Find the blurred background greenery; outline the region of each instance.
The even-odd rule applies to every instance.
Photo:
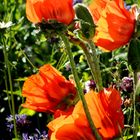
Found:
[[[11,26],[7,28],[0,27],[0,125],[0,140],[11,140],[14,135],[7,130],[6,122],[6,118],[11,114],[8,102],[8,96],[11,103],[11,94],[7,72],[7,68],[5,63],[4,52],[4,45],[5,45],[8,58],[10,66],[10,73],[11,73],[15,107],[16,114],[28,114],[29,118],[32,122],[30,129],[32,134],[37,127],[41,131],[45,130],[47,122],[50,120],[50,115],[43,113],[37,113],[27,110],[23,110],[20,105],[25,101],[21,95],[22,86],[25,79],[29,76],[37,72],[37,68],[44,64],[49,63],[56,67],[58,69],[68,78],[71,73],[70,68],[69,61],[67,55],[65,54],[64,47],[60,39],[56,36],[50,38],[46,38],[44,34],[40,31],[38,27],[28,21],[25,14],[25,0],[0,0],[0,23],[5,22],[5,23],[12,22]],[[126,54],[128,48],[125,46],[113,52],[102,52],[101,50],[97,49],[98,56],[100,60],[100,65],[101,67],[104,85],[106,87],[113,85],[119,86],[123,77],[127,76],[128,77],[132,77],[132,72],[127,63],[127,52]],[[90,71],[87,64],[86,59],[82,51],[79,46],[73,46],[72,49],[74,57],[77,67],[80,78],[83,83],[91,79]],[[132,4],[136,0],[126,0],[127,4]],[[88,4],[89,0],[85,0],[84,3]],[[128,112],[129,114],[129,110],[126,111],[126,117]]]

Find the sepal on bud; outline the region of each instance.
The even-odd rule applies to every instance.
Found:
[[[95,25],[94,23],[91,15],[87,7],[82,4],[78,4],[76,5],[75,6],[75,10],[77,18],[80,20],[81,29],[83,37],[84,37],[88,39],[92,38],[94,36],[95,28],[94,30],[95,26]]]
[[[131,65],[132,69],[137,72],[140,71],[140,40],[136,38],[134,40],[133,38],[130,42],[128,53],[128,64]]]

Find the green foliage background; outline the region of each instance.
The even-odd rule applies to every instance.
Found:
[[[0,139],[10,139],[14,135],[9,134],[6,128],[6,122],[5,118],[11,114],[9,109],[8,102],[8,95],[10,95],[10,89],[8,81],[7,72],[4,58],[3,47],[3,42],[5,41],[10,65],[10,69],[12,78],[12,82],[15,104],[16,113],[25,113],[30,114],[33,122],[37,121],[36,125],[32,125],[32,129],[37,128],[41,130],[46,129],[46,125],[50,118],[49,114],[41,113],[35,113],[28,110],[22,110],[21,105],[24,101],[23,97],[21,97],[21,92],[23,83],[26,78],[27,77],[37,72],[37,68],[43,65],[43,64],[50,63],[58,69],[68,78],[72,71],[68,70],[69,65],[69,61],[67,56],[65,53],[63,44],[57,36],[53,38],[46,38],[44,34],[33,24],[28,21],[25,14],[25,0],[0,0],[0,22],[4,22],[6,23],[10,21],[12,22],[12,26],[6,29],[0,29],[0,125]],[[122,48],[112,52],[103,52],[97,48],[98,55],[100,62],[104,84],[105,88],[114,83],[118,86],[124,76],[132,76],[132,71],[127,62],[127,56],[128,46],[121,47]],[[73,46],[72,48],[75,60],[77,65],[77,69],[80,77],[83,83],[91,78],[90,70],[87,65],[86,59],[82,51],[79,46]],[[133,0],[126,0],[126,4],[131,4],[138,2],[140,1]],[[8,93],[6,90],[6,82],[8,85]],[[130,110],[128,109],[126,113],[127,117],[130,111]],[[89,1],[85,0],[86,5]]]

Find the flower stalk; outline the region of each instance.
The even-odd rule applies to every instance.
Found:
[[[5,79],[4,77],[5,81],[4,79],[5,83],[5,86],[8,99],[8,104],[11,115],[12,113],[11,100],[10,102],[11,98],[10,95],[8,93],[8,84],[7,77],[6,70],[4,71],[4,75]],[[3,56],[5,57],[5,55]],[[3,52],[4,54],[4,51]],[[4,59],[5,59],[6,58],[4,58]]]
[[[140,73],[134,70],[134,87],[133,100],[133,112],[134,110],[133,117],[133,129],[134,127],[133,132],[133,137],[134,135],[133,139],[136,140],[137,140],[137,135],[139,128],[138,129],[139,122],[138,124],[138,119],[136,107],[136,86],[138,82],[139,78],[139,75]]]
[[[103,85],[102,80],[101,72],[99,64],[99,60],[96,53],[95,45],[94,45],[92,40],[89,40],[89,44],[88,44],[92,52],[93,62],[91,65],[93,65],[94,69],[96,83],[98,83],[97,86],[98,84],[98,89],[99,91],[103,89]]]
[[[101,140],[101,136],[99,135],[97,130],[92,120],[88,107],[86,101],[84,97],[84,94],[80,84],[80,82],[76,68],[72,53],[70,46],[70,44],[68,40],[64,34],[60,34],[61,38],[65,45],[66,49],[70,62],[72,70],[72,72],[74,76],[75,81],[77,88],[78,94],[82,102],[85,113],[90,126],[93,133],[97,140]]]
[[[70,41],[74,44],[76,44],[80,46],[84,52],[85,55],[87,59],[88,64],[90,68],[92,76],[96,84],[97,90],[99,91],[103,89],[102,80],[100,68],[99,63],[99,61],[97,57],[95,47],[92,41],[89,40],[88,43],[84,42],[85,41],[78,39],[80,38],[75,38],[69,34],[70,38]],[[90,51],[91,49],[91,53]]]
[[[5,41],[3,38],[3,45],[4,45],[3,49],[4,55],[5,63],[7,70],[9,83],[11,94],[11,105],[13,118],[14,132],[15,138],[18,138],[17,130],[16,126],[15,111],[14,97],[13,92],[12,81],[10,67],[8,58],[8,54],[7,54]],[[6,86],[7,88],[7,85]]]

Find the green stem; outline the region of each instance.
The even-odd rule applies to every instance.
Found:
[[[136,84],[137,86],[139,72],[134,71],[134,87],[133,100],[133,112],[134,110],[133,119],[133,129],[134,127],[133,136],[133,140],[137,140],[138,126],[138,121],[136,107]]]
[[[132,116],[132,114],[133,106],[130,107],[132,108],[130,108],[128,117],[127,122],[128,126],[130,124],[130,120]],[[132,130],[131,126],[130,128],[126,128],[126,130],[124,132],[124,136],[127,136],[126,140],[127,138],[128,140],[130,129],[131,128]]]
[[[33,64],[30,60],[26,55],[22,49],[20,48],[21,51],[24,56],[31,66],[37,71],[38,70]]]
[[[92,41],[90,41],[87,43],[85,42],[79,38],[75,38],[75,37],[69,34],[68,34],[70,38],[70,41],[74,44],[76,44],[80,46],[84,52],[85,55],[87,59],[88,64],[90,68],[92,76],[96,84],[97,90],[99,91],[103,89],[102,82],[101,72],[100,70],[99,61],[96,55],[96,52],[94,44],[93,45]],[[92,51],[92,52],[91,54],[89,49],[93,50]]]
[[[6,91],[8,99],[8,104],[11,115],[12,113],[11,100],[10,102],[11,99],[10,95],[8,93],[8,83],[7,78],[8,80],[7,76],[7,72],[5,68],[4,73],[4,78]],[[6,62],[6,52],[5,45],[3,50],[4,58],[4,62]],[[3,41],[3,44],[6,44],[4,42],[4,38],[2,41]],[[2,35],[1,37],[3,38]],[[7,67],[7,66],[6,65],[6,67]]]
[[[80,82],[76,68],[74,60],[70,46],[70,44],[68,40],[64,34],[62,34],[60,35],[65,45],[67,53],[69,57],[71,65],[72,70],[72,74],[73,73],[77,88],[78,92],[78,94],[82,102],[85,113],[90,126],[93,133],[97,140],[101,140],[101,136],[99,135],[97,130],[93,122],[89,111],[88,106],[84,97],[84,94],[80,84]]]
[[[67,60],[67,56],[65,52],[64,51],[60,58],[57,64],[56,69],[60,70],[64,65],[64,64]]]
[[[96,53],[95,45],[94,45],[92,40],[89,40],[89,46],[92,52],[93,62],[91,65],[93,65],[94,69],[96,83],[98,83],[97,86],[98,84],[98,89],[99,91],[103,89],[103,86],[101,72],[99,62],[99,60]]]
[[[14,97],[13,92],[12,81],[10,67],[8,58],[8,54],[7,54],[5,41],[3,38],[4,52],[5,62],[8,74],[9,83],[10,87],[11,95],[12,111],[13,118],[14,130],[15,138],[18,138],[16,125],[15,112],[15,110]]]
[[[8,99],[8,104],[11,115],[12,113],[12,111],[11,103],[10,99],[11,101],[10,96],[8,93],[8,83],[7,79],[6,70],[4,70],[4,74],[5,78],[4,77],[5,82],[5,86]],[[4,61],[5,59],[5,54],[4,56]],[[3,53],[4,53],[4,52],[3,51]]]
[[[96,84],[97,90],[99,91],[98,81],[96,77],[96,73],[95,69],[96,71],[94,64],[94,62],[88,49],[88,44],[85,45],[87,46],[83,45],[85,46],[81,46],[87,59],[87,62],[91,71],[92,76]]]

